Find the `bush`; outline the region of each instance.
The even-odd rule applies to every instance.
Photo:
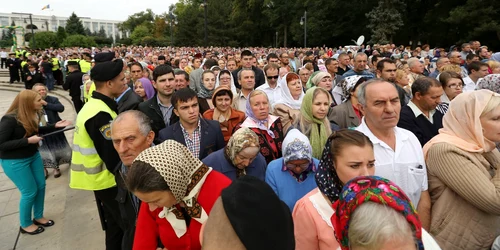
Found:
[[[97,46],[97,44],[93,38],[94,37],[89,37],[82,35],[71,35],[64,39],[64,40],[61,45],[61,47],[86,47],[88,48]]]
[[[44,31],[40,32],[36,32],[34,36],[35,40],[34,42],[32,38],[30,41],[30,47],[34,47],[44,49],[52,47],[58,47],[59,45],[58,41],[57,40],[57,36],[55,32],[47,31]]]
[[[140,41],[139,45],[147,46],[160,47],[166,47],[170,45],[170,41],[164,38],[155,38],[150,36],[146,36]]]
[[[113,42],[114,41],[110,38],[94,36],[92,36],[92,37],[97,45],[99,46],[97,47],[111,46]]]
[[[129,46],[127,45],[132,45],[133,43],[132,39],[128,38],[124,38],[116,40],[116,44],[123,44]]]

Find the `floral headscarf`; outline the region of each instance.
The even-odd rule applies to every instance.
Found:
[[[336,137],[336,132],[334,131],[329,137],[326,142],[319,164],[318,169],[315,176],[316,182],[319,189],[332,203],[338,200],[340,193],[343,187],[341,182],[335,170],[333,159],[334,159],[333,155],[331,152],[331,146],[332,142]]]
[[[343,103],[348,101],[350,99],[351,93],[351,92],[355,90],[358,85],[359,85],[358,82],[364,82],[359,80],[363,78],[363,76],[356,75],[354,76],[350,76],[343,79],[340,84],[342,89],[342,101]]]
[[[257,147],[260,149],[259,139],[257,135],[249,128],[243,127],[234,132],[234,133],[230,138],[224,150],[224,153],[227,160],[231,162],[234,167],[234,161],[237,155],[243,150],[249,147]],[[238,178],[242,176],[246,175],[245,169],[237,169],[237,176]]]
[[[333,208],[336,212],[331,218],[337,240],[340,244],[341,250],[350,250],[350,244],[348,235],[350,219],[357,208],[366,202],[372,202],[387,206],[395,210],[399,213],[403,215],[412,228],[412,231],[415,232],[414,238],[416,239],[419,250],[424,250],[422,239],[422,227],[417,213],[413,205],[402,189],[390,181],[381,177],[373,176],[361,176],[353,179],[346,183],[341,193],[338,201],[333,204]]]
[[[500,74],[490,74],[479,80],[478,84],[476,89],[478,90],[483,89],[487,89],[496,93],[500,94]]]

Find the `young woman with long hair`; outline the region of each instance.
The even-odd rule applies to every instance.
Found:
[[[43,218],[45,189],[45,179],[42,159],[38,150],[39,144],[43,138],[37,135],[40,133],[46,133],[70,125],[69,121],[60,121],[54,124],[39,128],[40,119],[39,116],[41,110],[46,103],[38,93],[32,90],[23,90],[16,97],[7,112],[0,121],[0,164],[3,168],[6,175],[14,183],[21,193],[19,212],[20,218],[20,231],[23,233],[34,234],[38,234],[44,231],[44,227],[54,226],[54,221]],[[32,221],[32,210],[34,210],[34,217]]]

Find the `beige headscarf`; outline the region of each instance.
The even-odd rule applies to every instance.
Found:
[[[177,202],[183,201],[186,206],[186,211],[191,218],[203,224],[207,221],[208,216],[204,209],[197,201],[196,196],[199,192],[212,168],[205,166],[199,159],[194,157],[187,147],[173,140],[168,140],[158,145],[149,148],[140,153],[134,161],[140,161],[148,164],[155,168],[165,180]],[[174,206],[170,208],[164,207],[163,211],[159,214],[159,218],[166,218],[173,228],[178,238],[182,237],[187,232],[187,227],[182,213]]]
[[[427,153],[431,146],[437,143],[445,142],[452,144],[465,151],[478,153],[489,152],[495,149],[495,143],[487,139],[483,135],[483,129],[480,121],[480,117],[483,111],[492,97],[496,96],[500,97],[500,95],[488,90],[479,90],[471,92],[463,93],[454,98],[451,102],[448,111],[443,118],[443,128],[439,130],[439,134],[430,140],[423,148],[425,158],[427,157]]]
[[[234,160],[239,153],[243,150],[249,147],[259,147],[260,149],[259,138],[255,132],[249,128],[243,127],[233,133],[227,144],[225,148],[225,154],[228,159],[234,164]]]

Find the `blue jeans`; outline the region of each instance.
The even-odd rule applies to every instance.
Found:
[[[5,173],[9,179],[13,181],[16,186],[21,192],[21,196],[19,208],[20,222],[21,227],[25,228],[33,224],[31,214],[34,209],[34,218],[39,219],[43,217],[45,192],[46,181],[45,180],[43,163],[39,151],[36,154],[28,158],[16,159],[0,159],[0,164],[3,168]]]
[[[48,73],[45,73],[46,79],[45,85],[47,86],[48,90],[52,90],[54,89],[55,79],[52,71]]]

